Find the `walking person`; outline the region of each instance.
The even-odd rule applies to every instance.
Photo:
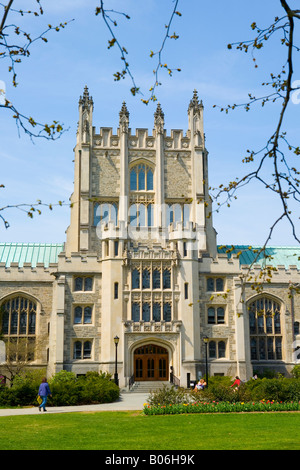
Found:
[[[41,398],[42,399],[42,403],[39,406],[39,410],[40,412],[42,408],[43,409],[45,413],[47,411],[45,407],[47,402],[48,396],[52,397],[52,396],[49,385],[46,378],[44,377],[40,385],[38,394]]]

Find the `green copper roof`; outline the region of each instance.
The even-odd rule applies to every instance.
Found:
[[[64,243],[58,243],[44,244],[42,243],[0,243],[0,263],[4,263],[8,267],[13,263],[17,263],[21,268],[24,263],[29,263],[34,267],[39,263],[43,263],[45,267],[49,267],[49,263],[57,263],[58,259],[58,254],[64,250]],[[298,247],[267,247],[265,251],[267,257],[266,264],[274,266],[282,265],[287,268],[292,265],[296,265],[300,270],[300,246]],[[262,252],[256,261],[257,252],[262,248],[258,246],[240,245],[218,245],[218,253],[227,254],[228,258],[233,254],[239,254],[240,265],[249,265],[253,263],[262,265],[264,262],[264,255]]]
[[[227,253],[229,258],[232,254],[236,254],[240,253],[239,256],[240,265],[249,265],[253,263],[261,265],[264,264],[274,266],[282,265],[286,268],[292,265],[296,265],[300,270],[300,246],[296,247],[267,247],[265,250],[265,255],[262,253],[258,254],[262,247],[245,245],[236,245],[232,246],[228,245],[220,245],[218,248],[218,253]]]
[[[64,244],[30,243],[0,243],[0,263],[4,263],[8,268],[13,263],[18,263],[19,267],[22,267],[24,263],[31,263],[32,267],[35,267],[37,263],[43,263],[45,267],[49,267],[49,263],[57,263],[58,259],[58,255],[64,248]]]

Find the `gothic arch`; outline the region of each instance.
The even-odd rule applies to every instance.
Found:
[[[39,314],[40,313],[42,305],[40,300],[34,295],[31,293],[30,293],[23,291],[19,290],[17,291],[13,291],[9,293],[4,295],[5,296],[0,297],[0,305],[1,305],[6,301],[18,296],[26,298],[29,300],[35,301],[37,305],[37,309],[39,310]]]
[[[131,161],[129,165],[129,171],[134,167],[137,165],[142,164],[144,164],[150,167],[154,173],[155,168],[155,164],[150,160],[148,158],[140,157],[139,157],[134,160]]]
[[[284,320],[285,304],[279,297],[268,292],[262,292],[251,297],[247,302],[247,315],[249,323],[250,359],[256,363],[264,363],[267,361],[282,361],[284,354],[283,348],[284,332]]]
[[[129,366],[129,375],[133,375],[135,372],[135,351],[141,348],[151,345],[155,346],[159,348],[162,348],[166,350],[168,356],[168,360],[166,364],[166,375],[164,380],[168,380],[170,367],[173,363],[175,351],[174,345],[170,342],[161,338],[158,338],[152,335],[145,338],[138,340],[134,342],[130,345],[128,350]],[[155,378],[143,379],[144,380],[154,380]],[[137,382],[139,379],[137,376],[136,378]],[[157,380],[163,380],[162,378]]]

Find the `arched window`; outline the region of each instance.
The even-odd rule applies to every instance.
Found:
[[[21,295],[15,295],[3,302],[1,306],[2,316],[2,321],[0,325],[0,330],[6,343],[6,352],[10,359],[10,361],[16,361],[29,362],[35,360],[36,338],[36,329],[37,303],[31,299]]]
[[[139,289],[140,287],[140,275],[139,270],[135,268],[132,272],[132,289]]]
[[[153,280],[152,278],[153,289],[160,289],[161,282],[160,279],[160,271],[158,269],[154,269],[153,272]]]
[[[224,324],[225,322],[225,311],[224,307],[208,307],[207,312],[207,323],[210,324]]]
[[[146,322],[149,322],[150,320],[150,305],[147,301],[146,303],[143,303],[142,308],[142,320]]]
[[[226,345],[225,341],[221,340],[212,340],[210,341],[209,342],[209,349],[208,347],[209,354],[209,358],[212,359],[218,359],[225,358],[226,356]]]
[[[118,216],[118,207],[116,203],[96,203],[94,206],[94,224],[95,226],[102,223],[103,221],[106,225],[109,221],[113,221],[117,226]]]
[[[148,269],[144,269],[142,272],[142,288],[145,289],[149,289],[150,287],[150,271]]]
[[[135,166],[130,170],[130,191],[153,191],[153,171],[151,167],[145,164],[139,164]]]
[[[282,360],[282,346],[281,325],[280,304],[275,300],[270,297],[262,296],[248,304],[249,319],[250,341],[251,360],[263,361],[270,360]]]
[[[207,278],[206,283],[206,289],[207,291],[216,292],[223,292],[224,290],[224,279],[222,278],[213,278],[209,277],[211,278]]]
[[[219,341],[218,344],[218,358],[225,358],[226,354],[226,346],[224,341]]]
[[[18,336],[25,335],[35,335],[36,331],[36,321],[37,307],[36,302],[25,297],[21,296],[15,296],[10,299],[5,301],[2,305],[2,309],[3,313],[2,318],[2,335],[14,335]]]
[[[133,302],[132,305],[132,321],[136,322],[140,321],[140,304],[137,302]]]
[[[90,306],[76,306],[74,310],[74,324],[91,324],[92,322],[92,307]]]
[[[132,204],[129,209],[129,224],[133,227],[149,227],[153,226],[153,205],[151,204],[146,205],[142,203],[137,203],[139,204]]]
[[[209,358],[215,358],[217,357],[216,350],[217,352],[216,347],[216,342],[214,341],[209,341]]]
[[[73,358],[78,360],[83,359],[91,359],[92,345],[91,341],[89,341],[79,340],[74,343],[73,354]]]
[[[164,269],[163,274],[163,289],[170,289],[171,287],[171,273],[169,269]]]
[[[167,302],[168,303],[164,303],[163,308],[163,317],[164,321],[169,322],[171,321],[171,304]]]
[[[156,302],[154,302],[153,305],[153,321],[158,322],[162,321],[161,320],[161,307],[160,303]]]

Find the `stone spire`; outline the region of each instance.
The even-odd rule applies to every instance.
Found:
[[[200,110],[204,108],[203,107],[202,99],[199,104],[199,102],[197,90],[195,89],[194,91],[192,100],[190,101],[188,111],[192,110],[192,109],[194,110],[194,114],[199,113],[200,113]]]
[[[90,108],[91,105],[93,108],[93,99],[89,95],[88,87],[86,86],[85,86],[83,94],[83,96],[80,96],[79,103],[82,107],[82,111],[83,111]]]
[[[120,128],[122,132],[128,132],[129,120],[129,114],[125,101],[124,101],[122,105],[121,112],[120,110],[119,117],[119,122]]]
[[[164,131],[164,114],[161,108],[160,102],[159,104],[158,102],[156,110],[154,114],[154,124],[156,129],[158,133],[163,133]]]

